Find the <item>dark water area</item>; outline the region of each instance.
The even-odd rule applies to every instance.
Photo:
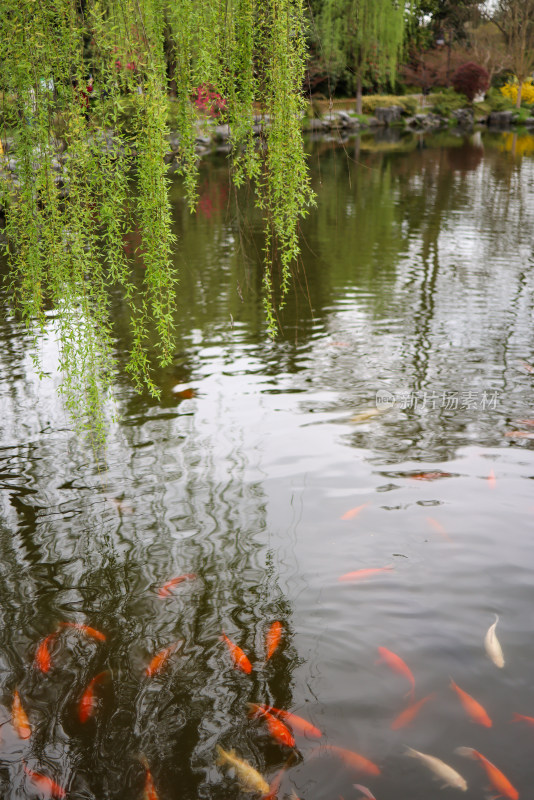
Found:
[[[514,713],[534,718],[534,536],[534,332],[533,327],[534,137],[510,134],[447,134],[308,142],[317,207],[303,223],[303,256],[276,342],[268,339],[261,300],[261,225],[251,196],[232,190],[224,156],[201,163],[199,213],[190,216],[179,179],[171,187],[180,279],[177,297],[177,350],[173,366],[155,373],[162,399],[136,395],[122,369],[129,346],[127,308],[114,297],[117,420],[111,422],[106,465],[96,465],[91,452],[75,434],[58,398],[53,314],[40,356],[53,378],[39,381],[32,370],[32,341],[7,314],[0,319],[0,796],[6,799],[61,796],[31,773],[52,777],[73,800],[196,799],[262,796],[245,790],[237,775],[217,762],[217,745],[247,760],[269,783],[280,777],[279,796],[311,800],[359,800],[363,784],[380,800],[459,796],[449,777],[438,778],[421,759],[407,757],[407,747],[443,760],[467,781],[467,800],[494,795],[516,796],[510,788],[498,788],[482,763],[454,752],[460,746],[475,748],[500,770],[525,800],[532,797],[534,728],[528,720],[511,721]],[[266,718],[251,718],[248,703],[265,704],[297,714],[323,732],[317,739],[294,727],[295,748],[272,737]],[[496,616],[505,664],[500,668],[489,658],[483,641]],[[91,680],[101,672],[93,715],[80,722],[80,702]],[[23,739],[11,717],[15,690],[30,721],[31,736]],[[392,723],[411,703],[411,674],[416,702],[430,696],[407,726]],[[251,673],[237,669],[222,632],[251,659]],[[284,626],[280,644],[267,661],[266,636],[274,620]],[[49,671],[35,665],[39,644],[51,633]],[[146,674],[154,655],[179,642],[157,674]],[[160,595],[162,585],[182,574],[195,575]],[[492,725],[475,706],[452,686],[450,680],[484,707]],[[106,636],[102,639],[64,622],[90,626]],[[354,751],[372,763],[353,760],[332,747]],[[152,795],[141,756],[146,758],[157,794]]]

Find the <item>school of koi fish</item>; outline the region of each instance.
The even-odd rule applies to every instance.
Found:
[[[248,717],[261,723],[273,741],[283,748],[288,756],[284,767],[268,780],[250,763],[233,750],[227,751],[217,744],[215,758],[217,766],[229,768],[242,791],[260,796],[264,800],[271,800],[279,795],[283,778],[299,755],[297,739],[318,740],[324,739],[323,732],[306,719],[290,711],[259,703],[248,703]],[[435,693],[416,699],[416,678],[402,656],[380,645],[377,649],[377,665],[384,665],[407,685],[407,706],[390,721],[390,729],[396,731],[412,726],[422,710],[431,708]],[[352,784],[360,797],[377,800],[374,791],[379,792],[379,779],[383,769],[366,754],[325,742],[313,747],[305,758],[313,759],[326,755],[334,758],[356,778],[363,778],[378,785],[371,788],[359,783]],[[505,773],[482,753],[472,747],[459,746],[454,750],[455,755],[475,760],[480,766],[481,788],[485,780],[495,797],[517,800],[519,793]],[[52,647],[62,632],[71,630],[96,642],[106,642],[105,634],[88,625],[62,621],[56,630],[45,637],[37,646],[33,667],[44,674],[54,670]],[[434,754],[420,752],[406,745],[404,753],[415,760],[445,787],[467,791],[467,781],[457,769]],[[113,679],[110,671],[102,671],[91,678],[78,702],[77,715],[80,723],[84,724],[98,713],[102,687]],[[31,792],[45,798],[65,798],[68,794],[68,787],[57,782],[49,775],[29,768],[23,758],[22,765]],[[456,697],[467,720],[489,729],[494,724],[483,704],[450,679],[450,690]],[[32,726],[17,688],[12,699],[10,723],[19,739],[31,739]],[[168,668],[170,660],[179,653],[183,642],[177,640],[155,654],[143,671],[147,678],[154,678]],[[253,663],[242,649],[222,631],[220,638],[235,669],[248,676],[254,670]],[[481,640],[487,656],[499,670],[505,667],[503,651],[496,633],[498,615]],[[276,657],[284,639],[284,627],[280,621],[274,620],[265,634],[264,662]],[[159,800],[160,795],[149,764],[144,754],[139,753],[139,761],[144,771],[143,800]],[[392,565],[378,568],[361,569],[339,576],[339,581],[359,581],[393,569]],[[159,598],[172,597],[174,589],[183,582],[195,580],[197,575],[191,573],[171,578],[156,591]],[[534,726],[534,717],[514,713],[510,721]],[[293,789],[289,797],[299,800]],[[352,519],[354,514],[342,518]]]

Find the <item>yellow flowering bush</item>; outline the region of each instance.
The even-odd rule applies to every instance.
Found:
[[[525,104],[534,104],[534,86],[533,79],[529,78],[524,82],[522,87],[521,102]],[[518,84],[510,82],[501,87],[501,93],[506,97],[510,99],[515,103],[517,100]]]

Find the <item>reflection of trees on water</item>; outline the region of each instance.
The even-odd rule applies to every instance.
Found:
[[[291,706],[291,675],[296,656],[291,648],[291,608],[278,586],[273,557],[266,545],[265,501],[260,483],[246,476],[250,454],[244,455],[240,432],[223,429],[204,437],[191,416],[185,418],[151,406],[110,440],[107,472],[97,475],[52,418],[49,438],[36,437],[25,446],[0,451],[0,470],[10,491],[10,514],[0,536],[3,568],[0,574],[0,601],[4,610],[0,641],[0,658],[3,664],[3,698],[7,715],[13,691],[17,685],[35,731],[25,752],[29,764],[69,784],[74,795],[89,798],[131,798],[142,790],[143,771],[136,756],[146,753],[162,797],[221,797],[237,790],[233,781],[214,769],[216,742],[238,751],[269,777],[288,755],[265,738],[264,727],[247,720],[247,702],[271,703],[283,707]],[[54,668],[45,676],[31,666],[38,642],[62,620],[81,621],[107,633],[106,643],[95,642],[74,631],[64,631],[52,648]],[[83,726],[77,720],[77,704],[90,679],[101,670],[111,670],[113,687],[101,687],[102,706],[96,718]],[[153,655],[176,640],[184,640],[183,649],[170,659],[167,671],[149,680],[142,674]],[[250,676],[237,672],[220,637],[222,629],[250,656],[255,668]],[[285,645],[273,660],[265,665],[265,634],[273,619],[281,620],[287,633]],[[21,742],[9,738],[9,748],[17,748],[19,758],[0,762],[0,779],[6,774],[5,800],[19,784]],[[171,599],[158,599],[156,588],[174,575],[195,572],[198,579],[179,586]],[[13,356],[0,364],[4,375],[16,374],[17,396],[30,392]],[[18,409],[16,403],[4,405],[4,421],[16,431]],[[123,508],[109,501],[123,496]]]
[[[202,191],[211,199],[210,216],[190,217],[180,196],[180,182],[174,184],[176,232],[179,236],[184,270],[177,301],[192,312],[177,318],[184,355],[173,370],[159,376],[160,385],[202,376],[208,352],[201,345],[221,347],[221,358],[231,371],[247,350],[243,371],[267,375],[272,390],[326,387],[338,393],[339,407],[372,403],[377,386],[404,391],[433,392],[494,389],[506,392],[516,376],[509,376],[517,352],[524,358],[530,345],[525,277],[530,258],[533,205],[530,201],[532,162],[502,156],[492,135],[465,137],[449,132],[402,138],[403,152],[390,151],[391,141],[365,141],[355,154],[354,143],[318,142],[313,145],[310,160],[318,205],[302,226],[303,251],[295,286],[282,315],[282,335],[274,344],[265,341],[260,295],[261,234],[257,214],[249,205],[246,193],[233,194],[224,209],[216,199],[226,195],[229,177],[222,162],[203,165]],[[451,454],[451,444],[433,444],[441,427],[449,432],[448,442],[479,435],[501,441],[493,417],[443,413],[439,408],[427,416],[408,410],[400,416],[398,426],[375,424],[368,434],[355,433],[356,443],[436,456]],[[324,335],[328,332],[339,347],[325,350]],[[525,254],[519,269],[517,247]]]
[[[531,184],[532,163],[524,161],[522,169],[491,148],[482,149],[484,139],[449,141],[451,134],[428,137],[428,145],[408,155],[365,153],[356,167],[341,148],[331,148],[330,159],[321,162],[321,201],[315,217],[304,227],[312,249],[321,256],[328,295],[339,298],[327,311],[327,326],[334,337],[348,340],[352,352],[334,352],[329,364],[321,360],[323,384],[338,388],[343,407],[352,401],[347,388],[347,375],[354,374],[352,397],[371,404],[377,384],[393,391],[426,392],[497,389],[504,394],[517,378],[507,373],[517,355],[531,348],[530,303],[525,295],[526,271],[516,252],[519,244],[530,264],[532,219]],[[449,456],[464,436],[500,440],[501,434],[492,415],[446,414],[438,406],[430,415],[408,410],[384,426],[375,424],[366,434],[355,432],[353,442],[378,449],[434,457]],[[506,394],[498,416],[512,411],[513,396]]]

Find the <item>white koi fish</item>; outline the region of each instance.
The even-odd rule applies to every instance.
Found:
[[[257,792],[264,796],[270,794],[270,786],[256,769],[255,769],[246,761],[238,757],[234,750],[226,751],[217,744],[218,759],[217,764],[227,764],[234,768],[239,781],[246,791]]]
[[[499,616],[496,614],[495,622],[491,625],[486,634],[484,642],[486,653],[495,665],[500,668],[504,667],[505,662],[502,649],[495,632],[496,626],[499,620]]]
[[[408,747],[405,754],[419,759],[433,772],[436,777],[442,781],[444,786],[449,786],[453,788],[457,788],[463,791],[467,791],[467,782],[462,776],[451,767],[436,757],[426,754],[420,752]]]

